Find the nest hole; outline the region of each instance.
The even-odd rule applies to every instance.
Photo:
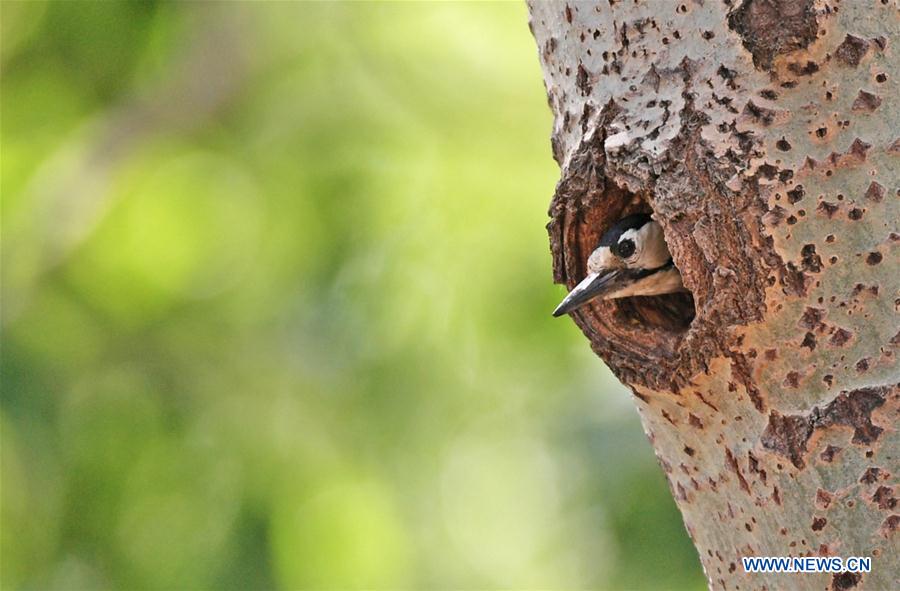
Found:
[[[694,298],[690,291],[685,291],[662,295],[629,297],[605,300],[596,300],[584,308],[582,320],[592,325],[598,332],[611,340],[642,348],[666,356],[674,354],[682,337],[687,333],[696,314]],[[601,197],[567,221],[565,247],[569,273],[567,282],[570,289],[586,275],[587,260],[606,231],[619,220],[634,213],[654,213],[646,197],[608,184]]]

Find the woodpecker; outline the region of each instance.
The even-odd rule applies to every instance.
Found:
[[[661,226],[647,214],[634,214],[621,219],[605,232],[587,262],[587,276],[566,296],[553,313],[554,318],[571,312],[598,298],[608,299],[666,294],[685,290],[680,273],[674,264],[664,239]]]

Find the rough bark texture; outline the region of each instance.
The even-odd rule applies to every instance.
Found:
[[[900,321],[900,231],[897,223],[900,206],[900,65],[900,7],[893,1],[752,0],[604,1],[595,3],[531,2],[529,6],[554,122],[551,150],[562,169],[548,223],[555,280],[571,288],[585,275],[586,258],[609,223],[634,210],[653,211],[663,227],[675,261],[691,294],[597,302],[573,315],[594,350],[633,391],[645,429],[669,481],[713,589],[900,589],[900,438],[896,429],[900,403]],[[872,556],[874,569],[868,574],[745,574],[741,556]]]

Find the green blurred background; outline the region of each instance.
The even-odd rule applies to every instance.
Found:
[[[701,570],[626,390],[617,384],[570,320],[549,316],[564,290],[552,284],[544,215],[559,172],[549,150],[550,115],[523,4],[383,4],[3,2],[2,21],[2,555],[2,589],[498,588],[703,589]]]

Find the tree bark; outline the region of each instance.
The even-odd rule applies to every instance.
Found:
[[[898,210],[900,203],[900,66],[900,11],[895,1],[737,0],[632,1],[606,0],[598,3],[529,1],[530,25],[537,42],[549,103],[555,117],[551,146],[562,173],[548,213],[554,279],[571,289],[585,274],[586,259],[608,225],[632,211],[652,211],[662,227],[689,294],[595,302],[572,315],[595,351],[633,392],[642,419],[713,589],[900,589],[900,438],[896,427],[900,404],[900,371],[898,365],[900,294]],[[745,574],[741,556],[872,556],[870,573]]]

